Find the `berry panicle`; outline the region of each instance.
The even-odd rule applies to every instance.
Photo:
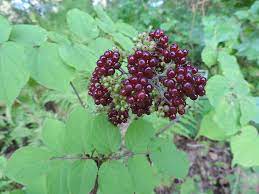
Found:
[[[185,114],[186,108],[186,99],[196,100],[200,96],[204,96],[206,92],[205,93],[206,78],[200,75],[197,68],[187,61],[187,57],[189,52],[187,49],[182,49],[175,43],[169,45],[169,39],[163,30],[159,29],[148,33],[144,33],[140,35],[133,53],[128,55],[124,60],[118,50],[108,50],[97,60],[97,65],[93,73],[89,87],[89,93],[93,98],[96,105],[108,106],[108,119],[115,125],[126,123],[131,114],[135,114],[138,118],[145,114],[149,115],[154,111],[158,111],[164,116],[172,120],[176,119],[177,115],[181,115]],[[127,73],[121,66],[121,61],[127,61]]]

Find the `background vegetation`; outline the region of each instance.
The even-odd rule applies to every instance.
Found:
[[[100,1],[108,15],[94,7],[91,1],[74,0],[65,0],[61,2],[5,1],[0,2],[1,15],[8,17],[13,24],[20,23],[37,24],[48,30],[48,38],[62,46],[68,39],[60,33],[69,36],[69,30],[66,24],[67,11],[73,8],[77,8],[85,11],[95,18],[101,32],[99,37],[87,45],[91,51],[101,54],[105,49],[118,44],[124,51],[132,46],[132,38],[136,33],[156,28],[162,28],[170,35],[170,39],[190,50],[190,60],[201,69],[209,79],[207,87],[207,96],[192,104],[188,113],[177,122],[171,123],[154,115],[144,118],[153,123],[155,128],[167,128],[165,136],[173,140],[178,148],[186,152],[190,161],[190,169],[187,177],[182,179],[173,179],[165,180],[154,192],[163,194],[168,193],[231,193],[235,194],[240,193],[252,194],[259,193],[259,143],[258,139],[259,119],[259,1],[251,0],[181,0],[177,1],[157,0],[120,0]],[[25,192],[21,186],[7,178],[4,170],[8,159],[14,151],[23,146],[42,144],[41,134],[44,118],[51,118],[65,120],[69,112],[80,103],[71,88],[65,93],[58,90],[63,86],[50,87],[50,83],[42,81],[35,74],[22,89],[18,97],[12,102],[1,98],[1,92],[5,90],[0,87],[0,193],[7,194],[17,194]],[[91,71],[83,66],[76,68],[73,81],[81,96],[88,107],[94,107],[87,95],[87,83]],[[70,64],[86,60],[84,56],[78,55],[72,60],[68,53],[62,54],[61,59]],[[14,35],[10,39],[19,42],[28,41]],[[97,57],[91,55],[87,60],[91,59],[93,64]],[[1,36],[1,22],[2,18],[0,15],[0,43],[2,43]],[[1,80],[4,73],[0,71]]]

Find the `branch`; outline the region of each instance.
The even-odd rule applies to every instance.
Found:
[[[82,107],[85,108],[86,108],[80,96],[79,95],[79,94],[74,85],[71,81],[70,84],[79,101]]]
[[[94,159],[92,157],[84,156],[79,157],[81,156],[68,157],[70,156],[62,156],[60,157],[53,157],[49,159],[52,160],[83,160]]]
[[[154,135],[157,137],[158,137],[167,130],[173,125],[177,122],[179,122],[179,117],[178,117],[173,121],[172,121],[168,124],[162,128],[158,130],[158,132]]]

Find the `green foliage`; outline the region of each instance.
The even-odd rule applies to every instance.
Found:
[[[0,191],[11,183],[5,176],[16,182],[24,185],[23,190],[14,190],[8,194],[24,193],[29,194],[74,194],[89,193],[98,182],[98,193],[113,194],[129,193],[148,194],[166,178],[179,178],[185,180],[180,189],[180,193],[200,193],[195,186],[194,178],[186,178],[190,164],[187,154],[180,150],[168,139],[156,136],[156,132],[168,126],[166,136],[170,138],[176,133],[196,140],[203,136],[216,141],[228,142],[233,156],[232,164],[244,167],[259,166],[258,149],[258,117],[259,113],[258,94],[259,84],[258,80],[259,48],[258,30],[259,14],[259,1],[212,1],[206,6],[202,8],[192,2],[190,5],[180,1],[165,1],[162,5],[158,6],[149,1],[134,2],[117,0],[110,3],[106,13],[101,6],[92,7],[80,0],[75,1],[65,0],[62,11],[58,14],[45,17],[50,21],[38,20],[44,27],[28,24],[19,24],[13,25],[0,15],[0,112],[0,145],[4,142],[4,147],[0,147],[1,154],[15,143],[16,147],[31,144],[17,150],[7,162],[4,157],[0,157]],[[172,123],[155,115],[132,121],[125,134],[107,121],[106,115],[96,113],[87,97],[85,89],[88,83],[88,75],[93,71],[97,59],[105,50],[117,47],[125,51],[130,51],[137,33],[152,27],[162,27],[177,42],[191,50],[191,59],[209,72],[209,78],[206,89],[207,97],[191,107],[187,114],[176,123]],[[72,80],[88,109],[81,108],[70,86]],[[43,108],[50,102],[59,108],[48,114]],[[7,128],[8,132],[3,131]]]
[[[7,43],[3,43],[0,47],[0,70],[1,68],[0,75],[1,78],[0,83],[1,90],[0,95],[0,101],[6,102],[5,103],[10,107],[15,100],[15,99],[19,94],[21,90],[25,85],[27,82],[29,78],[29,74],[25,67],[25,63],[24,48],[19,45],[15,43],[11,42],[5,42]]]
[[[84,12],[77,9],[72,9],[74,10],[70,10],[67,14],[67,20],[68,26],[71,32],[79,38],[82,42],[88,41],[97,37],[98,37],[99,31],[95,22],[94,23],[94,19],[88,14]]]
[[[258,151],[257,147],[259,146],[259,142],[257,130],[254,127],[250,126],[244,126],[241,130],[241,134],[236,136],[232,137],[230,141],[231,145],[231,149],[233,153],[233,158],[234,156],[232,163],[235,164],[239,164],[245,167],[258,166],[259,166],[259,158]]]
[[[189,163],[187,155],[183,152],[178,150],[177,149],[173,143],[165,139],[156,139],[151,146],[152,153],[151,154],[151,158],[154,163],[154,165],[158,168],[161,173],[174,177],[180,178],[184,178],[187,175],[189,167]]]
[[[98,175],[99,175],[98,180],[100,188],[101,193],[114,194],[119,194],[121,193],[130,194],[134,193],[133,184],[129,171],[126,166],[124,166],[122,162],[116,161],[111,161],[103,164],[100,169]]]
[[[12,27],[7,19],[0,15],[0,23],[1,35],[0,33],[1,37],[0,35],[1,39],[0,37],[0,43],[2,43],[8,40],[11,32]]]
[[[39,46],[47,40],[47,31],[44,29],[38,26],[30,25],[26,25],[20,24],[18,25],[14,25],[10,36],[10,40],[14,41],[18,43],[27,44],[34,46]]]

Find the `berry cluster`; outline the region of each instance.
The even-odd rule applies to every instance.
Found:
[[[121,91],[121,95],[126,97],[126,100],[130,107],[133,113],[140,117],[144,114],[150,114],[150,107],[152,104],[151,92],[153,91],[153,88],[151,84],[149,84],[148,79],[143,76],[135,77],[137,76],[132,76],[127,79],[122,81],[123,86]]]
[[[198,74],[198,69],[190,64],[187,60],[188,50],[179,48],[176,43],[169,45],[169,41],[168,37],[161,28],[147,34],[145,33],[141,34],[134,53],[127,57],[127,65],[128,73],[121,68],[120,59],[120,55],[118,51],[107,51],[101,56],[97,62],[97,67],[93,73],[89,89],[89,93],[93,98],[97,105],[109,106],[108,115],[108,119],[115,125],[127,122],[129,115],[129,111],[139,117],[145,114],[149,115],[153,109],[172,120],[176,118],[178,114],[182,115],[185,113],[186,101],[187,97],[195,101],[200,96],[205,96],[205,91],[206,79]],[[116,74],[116,70],[119,70],[120,74]]]
[[[147,51],[137,50],[136,50],[134,54],[129,56],[128,59],[128,69],[129,73],[135,76],[140,77],[145,77],[151,79],[155,74],[155,67],[159,64],[159,60],[155,57],[151,55],[153,54]]]
[[[112,51],[108,50],[101,56],[97,62],[97,66],[92,74],[92,76],[88,94],[94,98],[95,104],[99,105],[100,104],[104,106],[105,106],[109,105],[112,101],[112,99],[110,95],[110,91],[106,88],[100,83],[100,79],[104,76],[110,76],[114,74],[116,69],[119,69],[121,65],[119,64],[120,55],[118,51]]]
[[[126,123],[129,116],[128,110],[123,111],[117,110],[113,108],[111,108],[108,113],[108,117],[109,121],[115,125],[121,124],[122,123]]]

